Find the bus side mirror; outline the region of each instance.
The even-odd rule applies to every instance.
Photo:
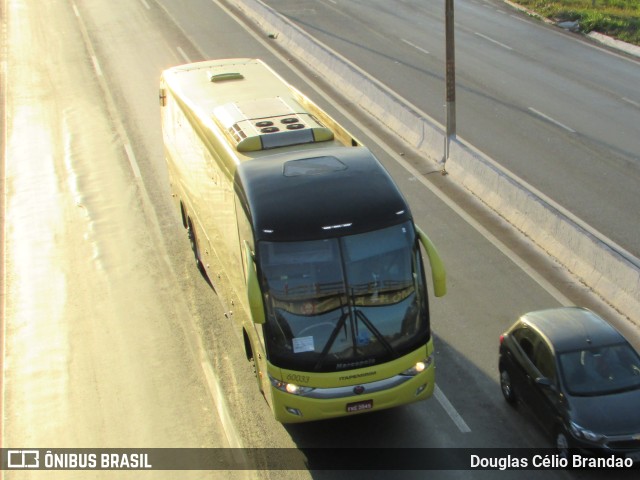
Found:
[[[441,297],[445,295],[447,291],[446,282],[446,272],[442,261],[434,245],[426,234],[418,226],[414,224],[414,226],[420,241],[425,249],[430,263],[435,297]]]
[[[247,272],[247,292],[250,310],[253,322],[257,324],[265,324],[265,319],[264,308],[261,289],[258,279],[256,267],[249,243],[245,239],[244,243],[246,264]]]

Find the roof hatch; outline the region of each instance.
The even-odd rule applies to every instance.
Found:
[[[240,152],[248,152],[301,144],[333,140],[333,133],[329,128],[325,127],[294,100],[281,97],[276,97],[236,103],[229,103],[214,109],[214,117],[223,128],[236,142],[236,149]]]
[[[242,74],[238,72],[230,72],[214,73],[208,70],[207,75],[211,83],[215,83],[233,80],[240,80],[244,78]]]

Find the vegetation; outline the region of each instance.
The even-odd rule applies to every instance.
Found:
[[[545,17],[558,22],[569,21],[578,21],[580,31],[587,33],[593,31],[607,35],[629,43],[640,45],[640,0],[514,0],[519,4]]]

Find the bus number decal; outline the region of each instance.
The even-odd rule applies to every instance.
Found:
[[[295,374],[288,374],[286,377],[288,381],[290,381],[298,383],[309,383],[310,377],[311,376],[307,376]]]

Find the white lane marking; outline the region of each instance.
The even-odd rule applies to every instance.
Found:
[[[91,55],[91,59],[95,70],[97,75],[101,77],[102,76],[103,76],[101,68],[98,60],[96,56],[95,55]]]
[[[434,391],[434,395],[438,401],[455,424],[462,433],[467,433],[471,432],[471,430],[464,420],[437,385],[436,384]]]
[[[423,48],[417,45],[416,45],[408,40],[402,38],[401,41],[410,46],[428,55],[430,54],[430,52]]]
[[[513,50],[513,48],[490,37],[485,35],[478,32],[475,32],[475,36],[476,35],[484,39],[501,47],[508,50]]]
[[[640,108],[640,103],[626,97],[622,97],[622,100],[638,108]]]
[[[211,394],[214,400],[220,421],[221,421],[230,448],[242,448],[243,444],[238,435],[228,408],[226,408],[226,400],[219,381],[213,370],[211,363],[206,359],[201,360],[201,367],[204,372],[209,388]]]
[[[148,3],[144,0],[140,0],[140,1],[145,8],[149,10],[151,9]]]
[[[125,151],[134,174],[134,176],[137,180],[141,180],[141,173],[139,169],[135,155],[131,146],[129,142],[125,138],[124,145]]]
[[[529,110],[540,117],[566,130],[572,133],[576,133],[576,131],[564,124],[545,114],[531,107],[528,107],[528,111]]]
[[[180,55],[187,63],[191,63],[191,61],[187,54],[184,52],[182,48],[178,46],[177,49],[177,50]]]

